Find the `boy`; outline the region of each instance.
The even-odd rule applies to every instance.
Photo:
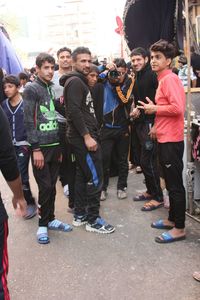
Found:
[[[185,101],[185,95],[183,86],[180,80],[176,74],[174,74],[170,68],[171,62],[175,55],[175,49],[173,45],[164,40],[160,40],[151,46],[151,69],[157,73],[159,85],[155,97],[156,105],[147,97],[148,104],[140,101],[141,105],[139,108],[144,110],[146,114],[156,114],[155,121],[155,126],[151,128],[150,136],[158,141],[158,150],[160,163],[163,169],[164,177],[169,195],[170,206],[168,219],[164,220],[159,220],[151,224],[152,228],[163,229],[170,229],[169,231],[161,234],[161,236],[155,238],[155,241],[159,243],[169,243],[185,239],[185,207],[186,203],[185,196],[185,191],[182,178],[183,164],[182,160],[184,148],[184,123]]]
[[[10,125],[12,140],[17,158],[18,165],[20,172],[22,180],[24,197],[27,203],[27,212],[26,219],[29,219],[35,216],[37,212],[37,207],[35,203],[35,200],[32,195],[29,182],[29,173],[28,169],[29,167],[30,153],[30,149],[29,145],[27,141],[27,136],[24,124],[24,107],[23,100],[19,91],[20,87],[19,79],[16,76],[10,75],[4,78],[3,82],[3,86],[5,94],[8,98],[2,103],[2,107],[7,116]]]
[[[24,111],[25,123],[27,131],[28,141],[31,144],[33,172],[39,189],[38,205],[39,209],[39,227],[37,233],[37,239],[39,244],[47,244],[50,242],[48,234],[48,229],[67,232],[72,230],[71,226],[56,219],[54,213],[55,207],[56,185],[59,169],[59,164],[61,160],[61,151],[59,143],[58,124],[55,111],[54,102],[55,98],[52,89],[52,80],[54,72],[55,60],[52,56],[46,53],[40,53],[36,59],[36,66],[37,76],[36,80],[25,88],[24,95]]]

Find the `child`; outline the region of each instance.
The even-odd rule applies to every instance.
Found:
[[[27,214],[25,218],[29,219],[35,216],[37,212],[37,207],[30,188],[28,171],[30,155],[30,150],[29,145],[26,139],[27,139],[26,131],[24,125],[24,119],[23,100],[19,92],[20,86],[19,80],[16,76],[10,75],[5,77],[3,81],[3,85],[4,91],[7,97],[7,99],[2,103],[2,107],[8,118],[12,135],[12,139],[16,154],[17,158],[18,165],[20,172],[22,180],[24,197],[27,203]]]
[[[152,228],[163,229],[171,229],[167,232],[164,232],[154,240],[159,243],[168,243],[185,239],[185,208],[186,204],[185,193],[185,189],[183,185],[182,173],[183,169],[183,162],[182,160],[184,148],[184,123],[185,101],[185,95],[183,86],[180,80],[176,74],[174,74],[170,68],[171,62],[175,55],[175,49],[173,45],[164,40],[160,40],[151,46],[151,69],[157,73],[159,85],[155,97],[156,105],[147,97],[148,104],[140,101],[141,105],[139,108],[144,110],[146,114],[156,114],[155,123],[149,135],[153,138],[157,138],[158,144],[159,161],[163,169],[164,177],[169,195],[170,206],[168,219],[164,220],[159,220],[151,224]]]

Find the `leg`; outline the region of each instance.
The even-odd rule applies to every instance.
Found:
[[[88,220],[92,222],[99,216],[100,198],[100,194],[102,186],[102,172],[101,161],[102,157],[101,156],[101,150],[99,144],[97,151],[93,152],[88,152],[82,139],[77,139],[77,141],[73,143],[73,150],[75,155],[76,161],[76,173],[75,196],[75,214],[80,212],[83,213],[87,203],[88,209]]]
[[[103,129],[101,135],[101,143],[102,151],[103,169],[103,185],[102,190],[105,191],[107,190],[109,182],[110,170],[111,153],[113,148],[114,143],[114,139],[110,136],[110,131],[111,133],[112,129]]]
[[[0,224],[0,300],[9,300],[10,298],[8,289],[7,284],[8,263],[8,255],[7,246],[8,228],[8,222],[7,220]]]
[[[128,160],[129,142],[129,134],[127,130],[126,132],[124,132],[120,133],[120,136],[116,137],[116,144],[118,156],[119,172],[118,180],[117,185],[117,190],[124,190],[127,186],[128,168]]]
[[[28,146],[15,146],[15,150],[17,157],[18,166],[19,168],[22,181],[24,197],[27,203],[27,205],[35,205],[35,200],[32,195],[29,182],[29,172],[28,170],[29,166],[30,154],[30,150]]]

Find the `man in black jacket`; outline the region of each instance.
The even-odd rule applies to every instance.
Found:
[[[145,193],[136,196],[133,200],[136,201],[140,201],[151,200],[143,205],[142,211],[150,211],[158,208],[163,205],[163,196],[162,191],[160,185],[160,179],[158,169],[157,161],[157,157],[156,142],[152,140],[149,135],[150,130],[153,125],[154,121],[154,115],[146,115],[141,111],[137,107],[139,99],[140,100],[146,103],[146,97],[148,97],[154,101],[155,95],[156,90],[158,85],[156,75],[151,69],[147,52],[144,48],[137,48],[133,49],[130,55],[132,63],[133,69],[136,75],[135,78],[135,83],[133,91],[134,99],[135,103],[135,107],[130,115],[135,119],[135,131],[141,146],[140,160],[140,164],[145,178],[145,182],[147,190]]]
[[[18,169],[16,157],[10,134],[10,130],[7,118],[0,106],[0,169],[3,175],[14,195],[12,201],[15,209],[19,207],[22,216],[26,216],[26,202],[23,196],[23,192],[22,187],[21,180]],[[8,217],[4,206],[2,200],[0,193],[0,300],[10,300],[9,293],[7,286],[8,260],[7,244],[8,230]]]
[[[108,224],[99,216],[100,198],[102,183],[102,163],[101,150],[98,141],[98,126],[96,118],[92,98],[88,86],[86,77],[90,71],[91,57],[91,53],[88,48],[82,47],[77,47],[72,54],[72,63],[74,72],[69,73],[60,79],[60,84],[65,85],[64,92],[64,97],[66,109],[67,127],[67,137],[72,147],[75,156],[76,162],[75,198],[75,212],[73,222],[73,226],[80,226],[86,224],[86,230],[91,232],[106,233],[112,233],[115,229],[112,225]]]

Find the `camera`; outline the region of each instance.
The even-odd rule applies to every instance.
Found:
[[[108,73],[108,78],[109,82],[114,84],[119,82],[119,78],[120,76],[119,72],[115,69],[114,70],[110,70]]]

